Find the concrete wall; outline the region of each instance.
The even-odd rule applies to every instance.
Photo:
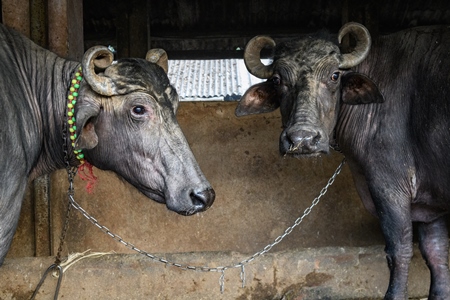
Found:
[[[179,122],[203,171],[215,189],[217,196],[214,205],[206,212],[189,217],[184,217],[167,210],[165,206],[148,199],[114,174],[94,169],[94,174],[99,177],[92,195],[86,192],[86,184],[77,175],[75,198],[85,209],[113,232],[142,249],[152,252],[167,253],[201,251],[233,251],[248,253],[259,251],[278,236],[299,217],[319,193],[343,158],[339,153],[311,159],[282,158],[278,152],[278,137],[281,131],[279,113],[238,118],[233,115],[236,103],[224,102],[181,103],[178,115]],[[355,191],[347,166],[326,195],[299,227],[284,241],[277,246],[276,251],[308,247],[351,246],[365,246],[383,243],[377,220],[365,211]],[[94,251],[115,251],[119,253],[130,253],[127,249],[94,226],[77,211],[72,211],[69,230],[65,243],[67,252],[80,252],[90,249]],[[57,249],[67,202],[67,176],[64,169],[51,175],[51,210],[53,253]],[[20,230],[20,239],[15,240],[9,257],[30,256],[29,253],[15,255],[14,250],[26,247],[24,237],[28,230]]]

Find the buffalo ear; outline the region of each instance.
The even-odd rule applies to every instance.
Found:
[[[77,132],[77,138],[75,142],[75,149],[91,149],[95,147],[98,143],[98,137],[95,131],[95,127],[93,121],[92,123],[92,118],[97,117],[100,111],[100,108],[91,104],[83,103],[78,108],[76,116]]]
[[[351,72],[344,75],[341,81],[341,98],[344,103],[352,105],[374,103],[380,103],[384,102],[384,98],[376,85],[370,78],[362,74],[354,72]]]
[[[252,86],[248,89],[242,97],[236,108],[235,113],[236,116],[243,116],[252,114],[256,114],[272,112],[279,107],[279,103],[278,98],[271,82],[263,82]]]

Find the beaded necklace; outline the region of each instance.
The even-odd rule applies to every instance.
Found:
[[[80,66],[78,70],[75,74],[74,80],[72,79],[68,97],[68,105],[67,103],[68,111],[67,115],[68,119],[69,131],[70,139],[73,151],[81,165],[85,164],[84,155],[81,149],[76,151],[75,146],[75,141],[77,137],[76,131],[77,129],[76,125],[75,112],[75,105],[77,101],[78,94],[78,90],[80,87],[80,83],[82,79],[82,69]]]

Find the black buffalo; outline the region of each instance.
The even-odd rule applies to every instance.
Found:
[[[409,263],[413,254],[413,221],[418,223],[419,247],[431,273],[430,299],[450,299],[450,279],[448,265],[448,234],[445,220],[450,208],[450,161],[448,154],[450,147],[450,26],[443,26],[414,28],[381,37],[373,41],[365,27],[355,23],[347,23],[341,29],[335,42],[332,36],[318,35],[285,42],[278,45],[269,37],[254,37],[246,47],[245,60],[249,72],[268,81],[249,87],[235,111],[238,116],[271,111],[280,107],[283,129],[280,138],[280,153],[296,157],[316,155],[329,152],[330,146],[338,145],[347,159],[359,194],[366,208],[380,220],[386,243],[385,248],[391,279],[384,299],[406,299]],[[260,62],[260,49],[268,46],[275,47],[273,64],[266,66]],[[347,53],[340,48],[341,40],[349,33],[354,36],[355,46]]]
[[[0,266],[8,250],[18,222],[21,205],[27,183],[37,177],[66,166],[63,143],[63,132],[74,127],[65,124],[69,120],[64,116],[73,109],[77,127],[74,134],[67,133],[66,145],[69,154],[68,160],[73,167],[81,163],[72,150],[81,149],[87,162],[101,169],[112,170],[153,200],[166,204],[168,208],[181,214],[188,215],[205,210],[213,203],[215,196],[214,191],[202,173],[176,120],[175,114],[178,106],[178,94],[170,84],[167,75],[167,56],[163,50],[149,51],[147,59],[122,59],[112,64],[113,54],[105,47],[95,47],[86,52],[81,63],[65,60],[31,42],[26,38],[0,24],[0,151],[3,157],[0,161]],[[83,78],[78,87],[77,101],[74,108],[68,107],[69,87],[81,65]],[[75,149],[68,136],[73,135]]]

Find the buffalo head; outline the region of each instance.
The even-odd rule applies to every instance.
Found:
[[[82,67],[85,78],[82,82],[75,111],[78,127],[75,148],[82,149],[88,162],[101,169],[114,171],[144,194],[157,202],[165,203],[169,209],[183,215],[189,215],[205,210],[211,206],[215,197],[214,191],[200,169],[178,124],[175,116],[179,99],[176,91],[171,85],[167,76],[167,55],[162,49],[150,50],[146,59],[122,59],[113,63],[111,51],[104,47],[95,47],[88,50],[83,57]]]
[[[249,41],[245,50],[244,58],[247,69],[252,74],[267,81],[250,87],[243,96],[236,109],[236,116],[268,112],[280,107],[283,126],[283,131],[280,137],[280,152],[285,155],[315,155],[319,153],[328,153],[329,145],[333,138],[333,131],[338,116],[340,103],[355,104],[382,102],[383,98],[374,83],[367,77],[361,74],[349,71],[349,69],[361,63],[368,55],[371,45],[371,38],[367,29],[362,25],[355,23],[348,23],[342,27],[338,35],[339,44],[345,35],[352,34],[356,40],[356,45],[350,53],[341,53],[339,45],[326,38],[318,36],[311,36],[297,40],[288,41],[278,45],[268,36],[258,36]],[[260,57],[260,50],[265,47],[275,47],[273,63],[269,65],[262,64]]]

